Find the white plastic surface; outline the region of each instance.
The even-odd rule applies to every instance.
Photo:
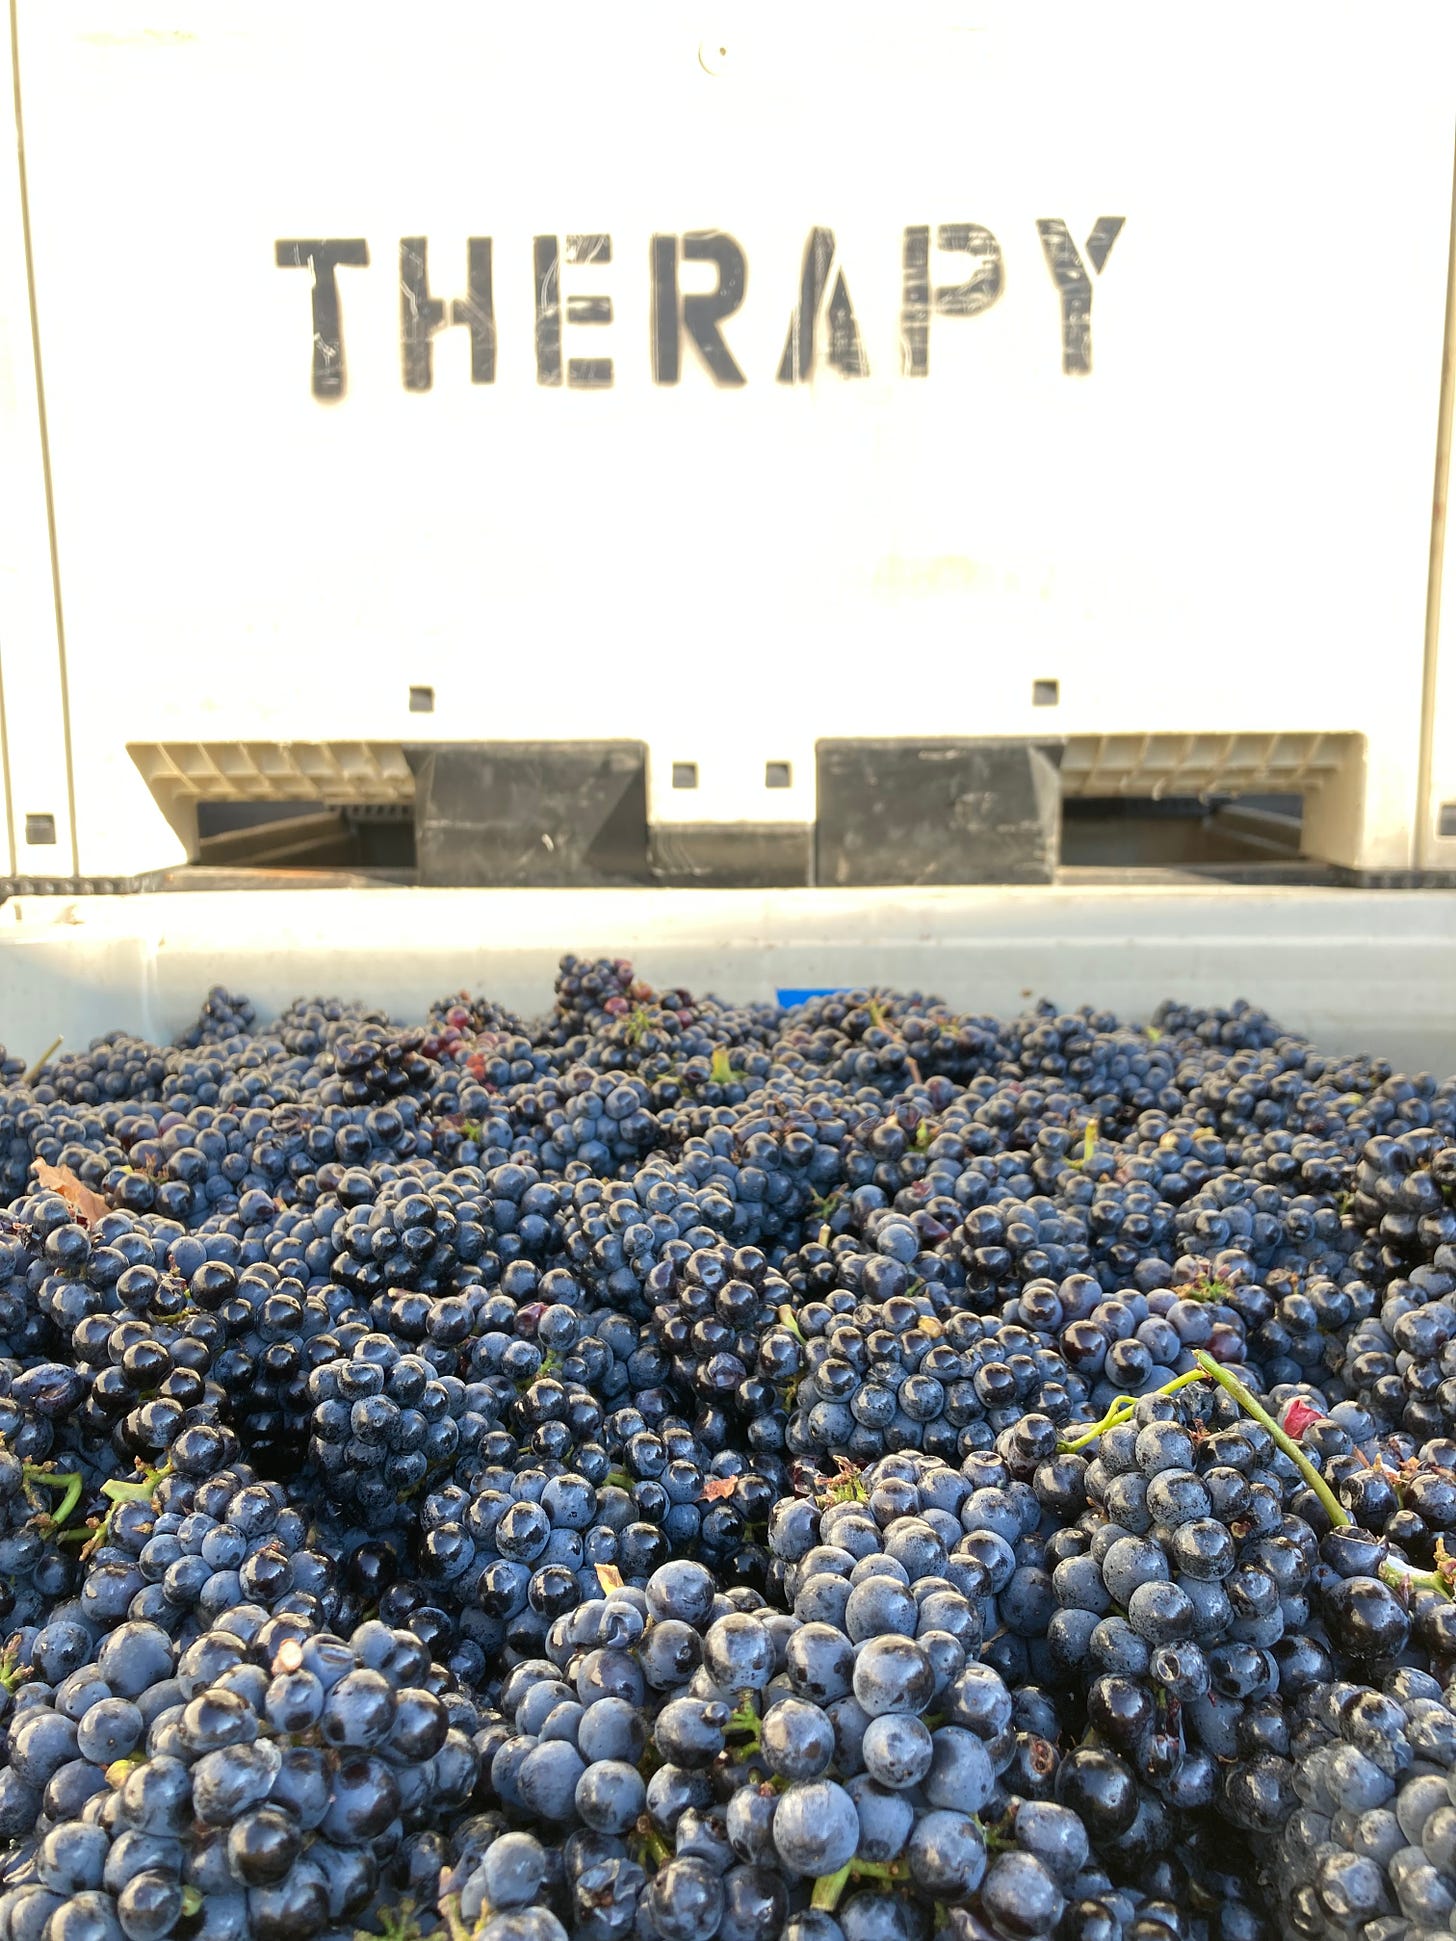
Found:
[[[70,874],[75,868],[68,785],[67,714],[63,696],[61,643],[53,577],[44,455],[24,226],[19,143],[0,142],[0,786],[0,867],[5,873]],[[14,95],[10,36],[0,31],[0,99],[7,114]],[[28,817],[50,815],[55,841],[32,844],[27,841]],[[138,840],[146,831],[136,820],[143,804],[133,804],[130,813]]]
[[[1453,220],[1449,301],[1443,380],[1442,440],[1437,456],[1427,655],[1427,692],[1421,790],[1424,806],[1420,860],[1424,867],[1456,869],[1456,520],[1450,503],[1453,478],[1453,409],[1456,405],[1456,224]]]
[[[1067,1005],[1090,1002],[1145,1020],[1163,997],[1223,1005],[1242,995],[1330,1050],[1371,1050],[1406,1070],[1456,1070],[1456,897],[1448,893],[1258,890],[1165,883],[1152,887],[898,891],[362,891],[178,894],[122,898],[16,899],[0,907],[0,1042],[34,1058],[60,1033],[72,1049],[115,1027],[166,1040],[192,1021],[208,988],[219,980],[251,997],[266,1018],[301,994],[368,998],[399,1017],[421,1016],[428,1002],[464,987],[529,1014],[547,1009],[561,954],[628,956],[649,981],[740,998],[772,998],[776,991],[880,983],[929,991],[973,1010],[1010,1015],[1041,994]]]
[[[1426,592],[1451,210],[1456,14],[1444,0],[1384,5],[1240,0],[1208,10],[852,0],[832,12],[730,0],[709,18],[672,0],[527,8],[416,0],[389,30],[345,0],[16,0],[30,221],[70,699],[69,759],[80,870],[120,874],[180,861],[190,841],[190,798],[159,806],[128,748],[632,736],[650,745],[649,814],[666,821],[812,820],[818,736],[1068,735],[1083,749],[1149,736],[1154,777],[1190,736],[1347,747],[1306,821],[1321,854],[1374,869],[1415,863]],[[651,239],[721,230],[743,246],[747,288],[721,331],[745,383],[717,385],[686,340],[677,384],[654,381]],[[1,645],[13,810],[66,814],[67,768],[56,747],[54,617],[12,596]],[[312,394],[314,277],[276,252],[317,238],[363,239],[369,265],[337,269],[345,390],[329,402]],[[979,314],[930,316],[926,376],[906,376],[905,236],[928,228],[933,290],[978,277]],[[827,315],[794,317],[814,229],[831,231],[866,375],[829,368]],[[424,238],[441,316],[428,391],[403,384],[401,239]],[[472,383],[470,331],[450,319],[473,238],[492,238],[495,380]],[[1037,225],[1065,223],[1090,301],[1085,371],[1068,372],[1062,301]],[[564,359],[611,358],[609,389],[538,382],[536,304],[559,297]],[[25,519],[0,523],[2,574],[33,589],[46,556],[28,456]],[[27,348],[17,223],[0,210],[0,308],[15,369]],[[611,262],[569,260],[579,235],[610,235]],[[533,244],[542,235],[562,245],[543,299]],[[680,261],[683,294],[712,288],[712,264]],[[803,350],[807,382],[777,381],[784,348]],[[0,436],[35,419],[22,384]],[[792,788],[766,789],[765,762],[792,763]],[[696,763],[698,790],[672,790],[672,763]],[[26,865],[63,874],[65,841]],[[434,713],[409,712],[412,686],[434,688]],[[949,248],[969,224],[980,255]],[[1104,254],[1095,225],[1123,221]]]

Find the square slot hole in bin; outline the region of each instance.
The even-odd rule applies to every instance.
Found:
[[[1059,704],[1059,681],[1055,679],[1038,679],[1033,681],[1032,701],[1034,707],[1052,707]]]
[[[695,790],[698,786],[698,764],[690,762],[673,762],[672,767],[672,787],[676,790]]]
[[[765,786],[769,789],[787,789],[792,787],[792,763],[785,761],[768,761],[765,765]]]
[[[27,814],[25,820],[25,840],[28,845],[51,845],[57,843],[56,822],[53,814],[41,813],[39,814]]]
[[[433,713],[435,706],[435,691],[431,685],[412,685],[409,689],[409,712],[414,713]]]

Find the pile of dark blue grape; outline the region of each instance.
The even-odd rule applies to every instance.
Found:
[[[1456,1084],[1319,1052],[1254,1009],[1165,1006],[1146,1027],[1046,1004],[1010,1021],[964,1014],[922,993],[847,991],[786,1010],[650,989],[627,963],[565,959],[550,1014],[534,1022],[462,993],[405,1025],[353,1002],[302,998],[273,1022],[221,987],[170,1047],[116,1033],[33,1073],[0,1051],[0,1941],[779,1941],[1431,1941],[1456,1923]]]

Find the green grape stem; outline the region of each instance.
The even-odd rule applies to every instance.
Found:
[[[143,1476],[133,1481],[110,1479],[102,1483],[100,1492],[116,1504],[126,1501],[144,1502],[150,1499],[159,1482],[172,1473],[169,1465],[165,1464],[157,1468],[146,1471]]]
[[[1321,1503],[1334,1528],[1349,1527],[1355,1522],[1299,1445],[1236,1377],[1203,1350],[1194,1350],[1194,1357],[1202,1369],[1231,1395],[1240,1408],[1263,1426],[1284,1454],[1288,1456]],[[1380,1565],[1378,1574],[1385,1583],[1407,1595],[1417,1589],[1433,1590],[1449,1599],[1453,1591],[1442,1572],[1423,1572],[1392,1559]]]
[[[360,1932],[376,1934],[378,1941],[420,1941],[421,1930],[414,1903],[411,1899],[405,1898],[396,1906],[381,1908],[378,1913],[378,1930],[364,1930]]]
[[[470,1931],[466,1926],[460,1912],[459,1895],[451,1895],[440,1898],[439,1909],[451,1941],[470,1941]]]
[[[837,1906],[850,1877],[851,1865],[847,1863],[834,1873],[815,1879],[811,1896],[811,1905],[813,1909],[832,1913]]]
[[[11,1640],[0,1653],[0,1687],[13,1694],[32,1675],[33,1667],[20,1662],[19,1644],[17,1640]]]
[[[644,1857],[650,1862],[654,1870],[672,1858],[672,1848],[652,1824],[649,1816],[644,1813],[638,1820],[631,1836],[639,1843]]]
[[[23,1479],[28,1484],[50,1489],[60,1489],[64,1492],[61,1502],[50,1518],[51,1527],[58,1530],[65,1525],[77,1507],[83,1491],[83,1476],[78,1472],[57,1472],[26,1463],[23,1467]]]
[[[1354,1521],[1301,1448],[1234,1375],[1203,1350],[1194,1350],[1194,1358],[1204,1371],[1230,1394],[1242,1410],[1263,1426],[1283,1452],[1293,1461],[1303,1477],[1317,1496],[1334,1526],[1343,1527]]]
[[[890,1885],[904,1878],[905,1870],[902,1862],[879,1863],[854,1858],[835,1873],[817,1878],[812,1889],[811,1907],[830,1913],[836,1908],[846,1886],[852,1880],[856,1882],[865,1881]]]
[[[751,1692],[741,1694],[739,1703],[725,1727],[725,1736],[745,1738],[748,1743],[740,1751],[750,1757],[759,1750],[761,1743],[761,1720]]]
[[[1139,1401],[1145,1398],[1129,1395],[1118,1397],[1101,1420],[1076,1437],[1059,1439],[1057,1447],[1060,1454],[1079,1453],[1111,1429],[1132,1419]],[[1203,1379],[1203,1371],[1186,1372],[1151,1393],[1157,1395],[1170,1395]]]
[[[21,1083],[28,1087],[35,1084],[44,1068],[59,1049],[64,1041],[62,1036],[57,1036],[24,1073]]]
[[[109,1479],[101,1484],[101,1493],[109,1500],[111,1507],[97,1526],[85,1550],[81,1553],[83,1557],[93,1548],[105,1543],[110,1531],[111,1521],[117,1507],[124,1502],[148,1502],[160,1482],[173,1473],[169,1462],[154,1469],[148,1469],[136,1480]]]

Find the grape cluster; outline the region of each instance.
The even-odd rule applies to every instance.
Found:
[[[489,1428],[491,1419],[469,1405],[476,1399],[455,1376],[439,1377],[423,1354],[404,1352],[395,1337],[350,1324],[336,1331],[337,1353],[310,1373],[307,1390],[313,1405],[309,1451],[332,1504],[353,1510],[366,1525],[388,1521],[398,1500],[418,1491],[430,1475],[449,1467],[464,1445],[477,1447]]]
[[[194,1050],[204,1044],[219,1043],[246,1034],[255,1022],[255,1009],[246,997],[235,995],[219,985],[212,987],[203,1003],[196,1023],[175,1041],[181,1049]]]
[[[0,1902],[0,1926],[10,1933],[166,1935],[182,1929],[212,1941],[239,1941],[245,1936],[306,1941],[363,1913],[390,1876],[437,1892],[443,1855],[429,1822],[468,1800],[478,1777],[475,1709],[414,1636],[369,1620],[345,1639],[303,1618],[244,1604],[223,1610],[185,1649],[152,1623],[130,1619],[110,1633],[91,1657],[70,1637],[50,1635],[40,1654],[55,1683],[23,1686],[11,1714],[1,1810],[12,1824],[32,1816],[37,1829]]]
[[[1449,1932],[1456,1890],[1456,1725],[1449,1696],[1428,1672],[1403,1666],[1373,1684],[1341,1682],[1317,1689],[1302,1702],[1293,1725],[1293,1784],[1299,1803],[1279,1832],[1275,1874],[1285,1918],[1293,1931],[1314,1941],[1354,1933],[1422,1936]]]
[[[786,1010],[651,987],[623,960],[568,958],[539,1020],[461,992],[412,1023],[339,998],[303,998],[272,1022],[220,985],[170,1046],[116,1033],[40,1065],[0,1062],[0,1941],[425,1941],[1272,1941],[1276,1934],[1426,1941],[1455,1909],[1456,1601],[1456,1084],[1316,1051],[1253,1007],[1165,1006],[1143,1027],[1089,1007],[989,1019],[916,991],[852,990]]]

